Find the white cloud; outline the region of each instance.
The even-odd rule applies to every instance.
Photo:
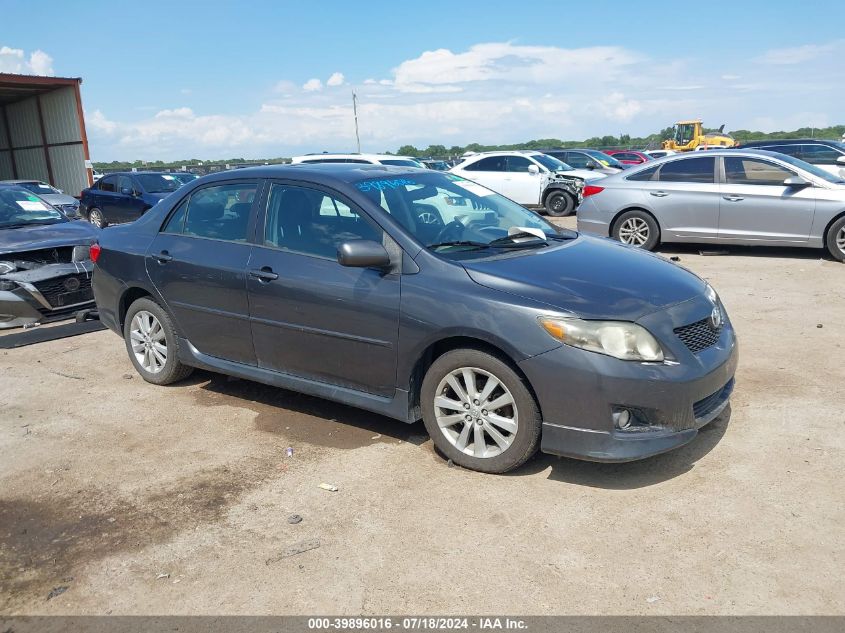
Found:
[[[313,78],[308,80],[304,85],[303,83],[302,89],[307,92],[316,92],[322,90],[323,85],[321,81],[317,78]]]
[[[805,63],[817,59],[822,56],[835,55],[841,59],[842,52],[845,52],[845,40],[836,40],[836,41],[824,44],[811,44],[799,46],[776,49],[771,49],[757,59],[764,64],[781,65],[791,65]]]
[[[0,72],[19,74],[42,75],[53,75],[53,69],[52,65],[53,61],[52,57],[40,49],[34,50],[27,58],[24,50],[2,46],[0,49]]]
[[[581,139],[618,133],[648,134],[681,119],[701,116],[709,127],[726,122],[729,129],[788,129],[837,119],[845,92],[842,82],[830,81],[840,70],[835,56],[825,56],[795,65],[786,83],[781,66],[759,63],[769,52],[740,63],[730,54],[719,60],[710,56],[666,61],[650,58],[641,52],[610,45],[574,49],[506,43],[477,44],[464,51],[435,50],[399,63],[388,77],[373,77],[351,84],[357,94],[362,146],[367,151],[394,150],[403,144],[513,143],[534,138]],[[249,111],[226,115],[202,112],[174,103],[145,115],[125,110],[115,120],[96,109],[88,118],[91,143],[98,158],[108,161],[115,158],[144,159],[238,155],[249,157],[287,156],[310,151],[354,149],[355,141],[351,100],[348,92],[323,89],[349,81],[336,72],[324,83],[314,77],[301,86],[285,79],[270,87],[262,105]],[[813,111],[802,111],[801,94],[814,94]],[[753,77],[753,81],[735,81],[743,77]]]

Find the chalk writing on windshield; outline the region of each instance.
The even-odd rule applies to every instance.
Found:
[[[410,179],[400,178],[395,179],[375,180],[361,182],[356,185],[359,190],[363,192],[373,191],[375,190],[382,191],[390,189],[395,189],[409,185],[414,185],[419,184],[415,181]]]

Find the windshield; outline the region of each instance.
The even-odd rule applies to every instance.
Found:
[[[66,217],[43,200],[29,191],[21,187],[10,187],[8,188],[0,188],[0,228],[14,228],[32,225],[53,224],[67,221]]]
[[[181,185],[180,181],[173,176],[168,174],[135,174],[135,178],[139,181],[143,189],[149,193],[167,193],[177,190]]]
[[[531,155],[531,158],[535,160],[551,171],[570,171],[574,169],[571,166],[552,156],[545,154]]]
[[[37,182],[33,182],[31,183],[20,183],[20,186],[34,193],[42,195],[46,195],[59,194],[60,192],[51,186],[45,183]]]
[[[170,174],[183,184],[190,182],[198,178],[197,175],[190,172],[185,172],[179,173]]]
[[[816,166],[791,156],[784,154],[773,152],[781,160],[805,171],[816,177],[824,180],[830,183],[840,185],[845,183],[844,179]]]
[[[624,165],[617,159],[602,152],[595,150],[584,150],[586,154],[597,160],[607,167],[611,167],[623,169]]]
[[[416,161],[409,159],[380,159],[379,162],[384,165],[393,166],[411,167],[422,168],[426,168],[422,164]]]
[[[439,254],[457,257],[497,254],[501,251],[517,248],[546,246],[550,240],[571,239],[575,234],[552,225],[536,214],[476,183],[451,174],[428,170],[404,176],[363,180],[354,184],[360,191],[387,212],[424,246]]]

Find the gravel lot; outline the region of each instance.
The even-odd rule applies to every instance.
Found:
[[[741,357],[732,409],[704,430],[692,445],[636,464],[602,465],[540,455],[511,476],[484,475],[449,467],[433,450],[421,424],[409,426],[354,409],[243,381],[198,371],[183,384],[163,388],[146,384],[134,373],[120,338],[107,331],[0,352],[0,614],[425,614],[845,614],[845,540],[842,483],[845,460],[845,266],[821,257],[818,251],[732,249],[729,255],[701,256],[695,247],[672,247],[662,251],[712,282],[723,298],[740,337]],[[323,482],[337,485],[337,493],[318,488]]]

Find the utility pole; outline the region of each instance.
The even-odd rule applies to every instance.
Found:
[[[353,109],[355,126],[355,130],[357,147],[357,151],[360,155],[361,151],[359,132],[358,126],[357,103],[357,98],[356,94],[353,89],[352,93]]]

